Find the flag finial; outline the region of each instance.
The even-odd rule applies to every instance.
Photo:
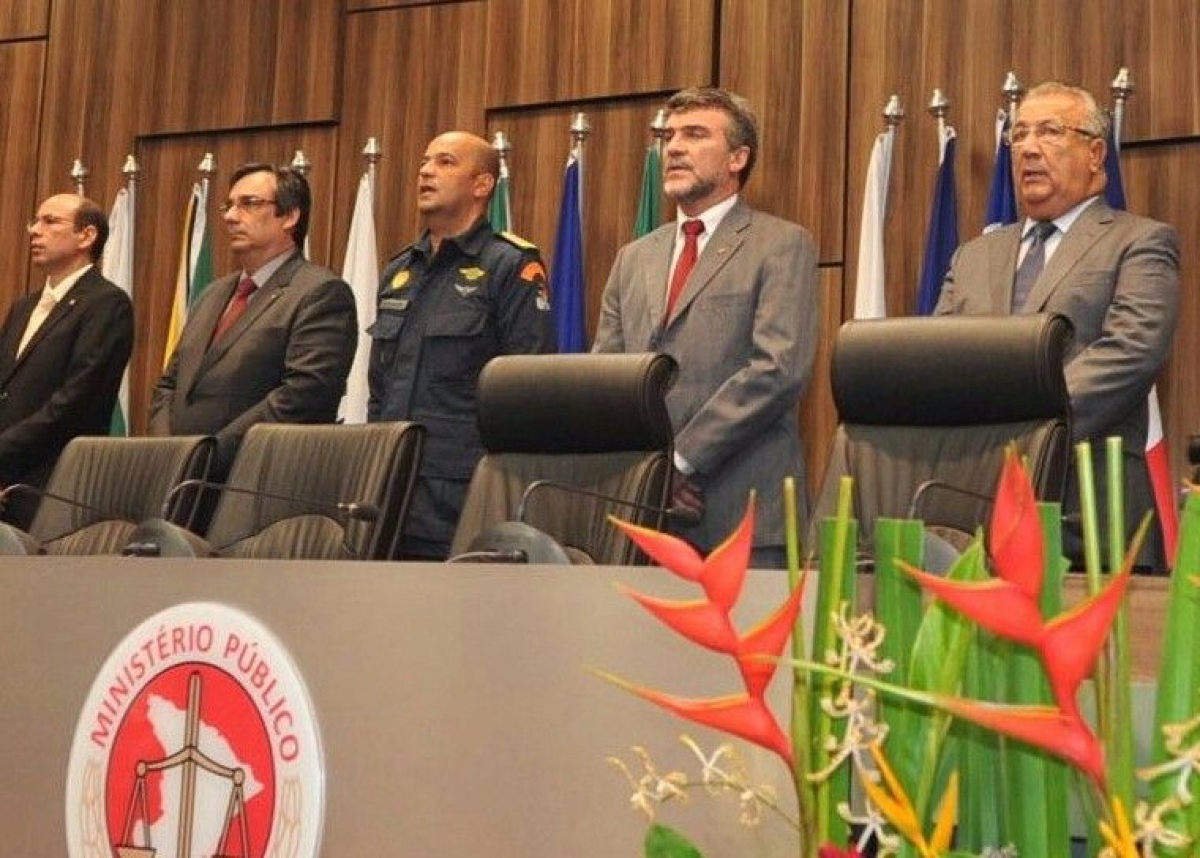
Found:
[[[659,109],[652,120],[649,125],[652,136],[657,140],[662,140],[666,132],[667,114],[665,109]]]
[[[898,94],[893,93],[889,98],[882,112],[885,124],[889,128],[896,128],[906,116]]]
[[[948,113],[951,103],[940,88],[935,88],[927,107],[928,112],[937,119],[943,120]]]
[[[361,153],[369,164],[376,164],[382,157],[382,150],[376,137],[368,137]]]
[[[87,178],[90,174],[80,158],[75,158],[69,174],[76,186],[77,195],[84,196],[85,184]]]
[[[589,135],[591,131],[591,126],[584,112],[578,112],[574,114],[570,127],[572,138],[576,143],[582,143]]]
[[[140,171],[140,167],[134,155],[128,154],[122,168],[122,173],[126,180],[131,182],[135,181]]]
[[[1122,66],[1111,83],[1111,93],[1115,102],[1124,102],[1135,90],[1135,85],[1127,67]]]
[[[302,175],[307,178],[309,172],[311,168],[311,163],[303,151],[297,148],[290,164],[290,166]]]
[[[1010,70],[1007,74],[1001,88],[1001,92],[1008,101],[1010,114],[1014,112],[1021,98],[1024,93],[1024,89],[1014,71]]]
[[[511,145],[507,136],[504,131],[496,131],[493,136],[492,146],[499,154],[501,158],[505,158],[511,151]]]
[[[206,180],[211,178],[216,172],[216,160],[211,152],[206,152],[198,166],[197,169]]]

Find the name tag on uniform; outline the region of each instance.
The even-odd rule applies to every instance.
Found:
[[[379,306],[379,311],[385,311],[402,312],[406,311],[410,303],[409,299],[405,298],[385,298],[380,301]]]

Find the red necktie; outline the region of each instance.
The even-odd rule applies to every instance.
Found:
[[[671,279],[668,295],[665,318],[669,319],[696,263],[698,254],[698,238],[705,230],[703,221],[698,219],[684,221],[681,227],[685,237],[684,245]]]
[[[237,285],[234,295],[220,319],[213,334],[212,343],[218,341],[239,318],[245,311],[250,297],[256,288],[255,282],[248,276],[244,276]]]

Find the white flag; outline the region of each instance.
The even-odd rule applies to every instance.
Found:
[[[134,186],[131,182],[128,188],[122,188],[117,193],[109,217],[110,233],[101,262],[101,273],[123,290],[132,299],[134,244],[135,198]],[[119,392],[118,402],[113,414],[111,434],[119,436],[129,435],[129,373],[127,365],[123,374]]]
[[[351,222],[342,275],[354,293],[357,310],[359,336],[355,357],[347,382],[346,392],[338,414],[347,424],[365,422],[367,414],[368,382],[368,364],[371,340],[365,332],[375,321],[379,275],[376,234],[373,210],[373,179],[368,171],[360,180]]]
[[[895,129],[890,128],[876,137],[867,173],[861,219],[855,295],[854,319],[882,318],[886,316],[884,236],[887,199]]]

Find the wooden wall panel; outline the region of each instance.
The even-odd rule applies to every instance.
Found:
[[[832,440],[838,421],[831,390],[830,369],[832,349],[836,334],[842,323],[842,298],[844,287],[844,270],[840,267],[823,267],[818,271],[819,277],[821,322],[816,358],[811,378],[800,408],[800,430],[804,448],[810,500],[816,498],[825,472],[832,445]]]
[[[0,0],[0,41],[45,37],[47,33],[49,10],[49,0]]]
[[[5,274],[0,280],[0,314],[6,314],[12,300],[27,291],[29,276],[29,238],[25,228],[37,208],[36,175],[31,166],[36,163],[45,44],[42,40],[0,45],[0,79],[8,90],[0,102],[0,187],[3,191],[4,206],[0,206],[0,270]]]
[[[1187,461],[1187,443],[1189,434],[1200,434],[1200,375],[1194,369],[1200,362],[1200,272],[1197,268],[1200,244],[1200,191],[1195,177],[1200,176],[1200,143],[1190,141],[1183,143],[1127,149],[1122,153],[1123,175],[1129,208],[1174,225],[1179,230],[1181,249],[1181,299],[1174,345],[1171,356],[1159,379],[1159,399],[1174,473],[1179,477],[1191,473]]]
[[[592,129],[584,148],[583,216],[586,304],[589,336],[595,332],[603,289],[618,248],[632,240],[645,151],[651,138],[648,125],[663,102],[660,98],[627,98],[616,104],[590,105],[586,113]],[[542,110],[494,111],[489,115],[489,134],[502,129],[511,141],[510,167],[515,231],[539,245],[548,265],[552,262],[565,165],[571,146],[570,126],[574,112],[569,108],[550,108]],[[673,217],[673,210],[664,203],[664,218]]]
[[[138,61],[143,63],[139,133],[193,132],[203,130],[335,120],[342,16],[339,4],[325,0],[187,0],[148,4],[127,0],[123,12],[135,15],[139,23]]]
[[[809,0],[802,5],[790,0],[724,0],[721,9],[720,84],[748,97],[760,118],[761,158],[746,188],[746,198],[754,205],[800,223],[814,233],[822,263],[843,261],[844,188],[846,159],[845,138],[847,76],[845,58],[849,36],[850,5],[841,0]]]
[[[333,128],[300,126],[244,132],[142,140],[137,154],[142,168],[138,189],[135,276],[135,317],[137,340],[131,366],[131,408],[136,432],[145,430],[150,390],[161,373],[185,212],[193,183],[199,179],[196,168],[206,151],[214,153],[218,170],[211,183],[208,212],[216,277],[233,271],[235,264],[217,206],[226,198],[233,169],[248,161],[289,163],[296,149],[302,149],[313,165],[309,177],[314,199],[310,227],[312,260],[328,266],[335,177],[329,166],[336,162],[336,134]]]
[[[488,108],[497,108],[656,92],[712,82],[715,0],[488,0]]]
[[[377,222],[379,251],[386,258],[414,240],[420,232],[415,193],[418,162],[428,142],[440,132],[456,129],[485,134],[483,102],[486,2],[440,4],[424,7],[347,15],[342,121],[339,131],[337,213],[335,230],[336,260],[340,267],[357,183],[365,165],[360,153],[368,136],[376,136],[384,153],[378,169]],[[439,45],[436,62],[431,62],[428,45]]]

